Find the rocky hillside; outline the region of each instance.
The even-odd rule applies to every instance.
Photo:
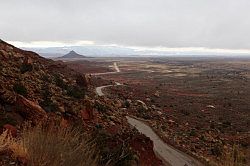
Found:
[[[10,119],[14,123],[21,124],[23,120],[28,120],[37,121],[33,116],[36,113],[30,113],[26,107],[30,107],[30,110],[37,112],[46,117],[46,113],[71,114],[76,113],[73,107],[75,105],[83,105],[82,100],[87,90],[88,82],[84,75],[80,75],[73,71],[66,68],[66,66],[59,62],[55,62],[41,57],[35,53],[21,50],[10,45],[2,41],[0,44],[0,73],[1,71],[0,80],[0,89],[1,109],[8,112],[16,111],[21,116],[17,119]]]
[[[70,126],[80,126],[85,131],[94,136],[94,141],[100,153],[99,166],[108,163],[111,165],[138,165],[161,165],[161,161],[154,155],[152,141],[131,128],[128,124],[125,117],[127,113],[119,110],[125,104],[119,100],[111,100],[105,97],[99,98],[95,95],[93,88],[90,82],[94,80],[69,68],[62,62],[49,60],[44,58],[33,52],[25,51],[17,48],[3,41],[0,41],[0,126],[1,132],[8,130],[13,137],[19,137],[24,123],[29,122],[34,126],[38,124],[52,123],[64,128]],[[4,163],[0,163],[2,165],[7,165],[13,162],[10,153],[6,153],[0,152],[0,160],[9,156]],[[17,159],[13,159],[18,166],[21,162]]]

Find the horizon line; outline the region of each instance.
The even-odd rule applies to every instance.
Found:
[[[34,41],[30,42],[14,41],[6,41],[9,43],[17,47],[21,48],[42,49],[60,47],[58,48],[69,47],[75,47],[80,46],[84,47],[84,46],[115,47],[119,47],[124,48],[131,49],[137,52],[160,52],[180,54],[191,53],[199,53],[224,54],[239,54],[250,55],[250,49],[238,49],[218,48],[198,47],[173,47],[157,46],[153,47],[137,46],[127,46],[116,44],[100,44],[93,42],[95,41],[84,40],[78,41],[67,42],[57,41]]]

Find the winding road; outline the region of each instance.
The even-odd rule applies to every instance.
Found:
[[[136,119],[129,116],[127,116],[128,123],[133,126],[140,132],[147,136],[148,137],[153,141],[154,147],[154,151],[163,161],[165,165],[178,166],[198,166],[202,165],[202,164],[190,156],[189,156],[182,152],[167,144],[163,141],[161,139],[149,126],[142,121]]]
[[[101,86],[96,88],[96,92],[98,95],[99,96],[104,96],[104,93],[101,91],[105,88],[114,86],[118,86],[123,85],[117,82],[115,82],[115,85],[109,85]]]
[[[96,87],[96,92],[98,95],[99,96],[104,96],[104,93],[101,91],[105,88],[115,86],[119,86],[123,84],[116,82],[115,81],[115,85],[108,85]],[[101,75],[108,74],[119,73],[120,71],[120,70],[116,62],[114,62],[113,66],[115,70],[114,72],[99,73],[93,74],[94,75]]]
[[[127,119],[129,124],[134,127],[140,132],[150,138],[153,142],[154,147],[154,151],[159,158],[161,158],[164,164],[164,165],[171,166],[200,166],[204,165],[202,164],[198,161],[192,157],[184,153],[165,143],[152,129],[152,128],[142,121],[132,117],[128,116],[126,116]],[[116,81],[115,85],[108,85],[97,87],[96,88],[96,92],[98,96],[102,96],[106,95],[102,92],[102,89],[113,86],[118,86],[123,85],[117,82]],[[115,72],[98,73],[93,75],[100,75],[107,74],[117,73],[121,72],[116,62],[114,62],[113,66],[115,70]]]

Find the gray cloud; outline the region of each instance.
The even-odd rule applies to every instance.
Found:
[[[31,41],[63,41],[90,40],[102,44],[116,44],[132,46],[145,46],[152,47],[156,46],[173,47],[203,47],[214,48],[237,49],[250,49],[250,0],[21,0],[0,0],[0,38],[6,40],[30,42]]]

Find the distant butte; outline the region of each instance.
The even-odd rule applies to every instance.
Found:
[[[86,56],[81,55],[72,50],[73,51],[71,51],[65,55],[60,58],[86,58]]]

